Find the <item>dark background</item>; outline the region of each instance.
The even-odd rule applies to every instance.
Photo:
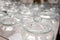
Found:
[[[60,26],[59,28],[56,40],[60,40],[60,35],[59,30],[60,32]]]
[[[60,34],[58,32],[56,40],[60,40]]]

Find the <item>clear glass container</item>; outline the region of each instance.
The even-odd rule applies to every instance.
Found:
[[[20,5],[18,3],[14,2],[13,4],[11,1],[12,0],[8,1],[10,0],[0,0],[3,2],[4,1],[5,3],[6,4],[2,3],[5,5],[2,6],[1,4],[0,7],[1,5],[0,10],[0,35],[6,38],[10,40],[9,38],[11,38],[9,37],[15,34],[16,33],[21,31],[18,30],[22,29],[18,26],[21,26],[21,20],[22,16],[21,18],[19,11],[20,12],[18,8],[17,4]],[[1,2],[0,1],[0,3],[1,3]],[[18,15],[19,15],[19,16],[18,17]]]
[[[25,36],[23,35],[24,37],[26,37],[26,38],[24,38],[24,40],[39,40],[37,37],[38,37],[38,34],[40,34],[40,36],[42,36],[42,38],[40,37],[40,40],[54,40],[56,38],[56,35],[57,33],[56,33],[58,29],[58,26],[59,26],[59,15],[58,13],[57,10],[56,10],[57,8],[56,7],[50,7],[51,6],[45,5],[45,4],[41,4],[40,6],[38,4],[37,5],[33,5],[27,8],[31,8],[29,9],[30,11],[27,10],[27,12],[26,13],[24,13],[25,15],[24,14],[23,21],[22,22],[23,23],[23,29],[26,30],[27,33],[25,34]],[[46,37],[49,37],[49,36],[46,36],[46,34],[51,35],[52,38],[51,39],[48,39]],[[30,36],[31,38],[30,39],[27,39],[28,38],[27,36]],[[31,35],[34,35],[34,37],[32,36]],[[52,34],[55,34],[52,36]],[[56,30],[54,29],[57,28]],[[53,32],[51,32],[52,30]],[[51,34],[49,34],[51,32]],[[30,33],[32,34],[30,35]],[[46,7],[48,7],[46,8]],[[28,13],[26,14],[26,13]],[[26,35],[28,35],[26,36]],[[45,37],[44,36],[45,35]],[[55,32],[56,31],[56,32]],[[24,34],[24,33],[23,33]],[[31,38],[32,38],[32,39]]]
[[[0,34],[5,37],[8,37],[17,31],[14,30],[16,29],[16,25],[19,25],[20,23],[19,19],[18,19],[13,16],[8,15],[6,16],[2,18],[1,17],[0,24],[0,32],[1,30]]]
[[[12,40],[55,40],[58,28],[59,24],[59,19],[58,8],[55,6],[51,7],[50,5],[46,3],[46,5],[43,1],[43,0],[42,1],[42,4],[35,4],[37,3],[33,4],[26,4],[14,2],[11,2],[11,0],[5,0],[7,1],[3,0],[0,0],[1,1],[0,4],[1,2],[0,7],[0,11],[1,9],[0,14],[0,35],[7,38],[7,39]]]

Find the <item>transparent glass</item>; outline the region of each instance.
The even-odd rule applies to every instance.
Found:
[[[7,16],[1,19],[1,24],[6,25],[10,25],[8,26],[12,25],[16,25],[19,21],[18,19],[13,17],[14,16]]]
[[[4,37],[5,37],[10,40],[8,37],[9,37],[18,32],[19,32],[20,27],[17,26],[21,26],[20,23],[21,25],[20,21],[21,23],[21,17],[19,12],[20,12],[18,8],[17,4],[20,5],[18,3],[14,2],[13,4],[11,1],[12,0],[8,1],[10,0],[0,0],[1,2],[0,3],[2,3],[0,6],[0,35]],[[18,17],[18,15],[19,15],[19,16]]]
[[[56,37],[56,34],[55,34],[56,32],[55,32],[55,28],[57,28],[58,29],[58,26],[59,26],[59,15],[58,13],[56,7],[50,7],[48,6],[48,8],[46,8],[47,5],[41,4],[40,6],[39,5],[34,5],[27,8],[31,8],[29,9],[30,11],[28,11],[26,13],[24,13],[25,14],[23,18],[23,22],[22,23],[23,23],[23,28],[24,28],[24,30],[26,30],[28,32],[29,32],[28,35],[31,35],[29,34],[30,33],[34,35],[34,34],[37,35],[37,36],[35,36],[33,37],[31,36],[32,37],[32,39],[30,38],[30,39],[27,39],[28,37],[23,40],[39,40],[39,39],[36,39],[38,37],[38,34],[39,34],[43,36],[43,35],[46,35],[47,34],[50,35],[49,32],[51,32],[51,34],[55,34],[55,37]],[[40,38],[40,40],[54,40],[54,38],[53,38],[54,36],[51,35],[52,36],[52,39],[47,39],[45,38],[47,36]],[[51,31],[54,31],[54,32],[51,32]],[[24,37],[27,36],[25,35]],[[34,39],[34,37],[36,38]],[[27,14],[26,14],[27,13]],[[57,25],[57,26],[56,25]],[[57,31],[57,30],[56,30]],[[43,35],[42,35],[43,34]],[[48,36],[49,37],[49,36]]]
[[[21,3],[13,2],[10,0],[0,0],[0,4],[1,2],[0,7],[0,35],[7,38],[7,39],[12,40],[54,40],[56,37],[57,32],[59,24],[59,19],[58,8],[57,10],[56,6],[51,7],[49,4],[41,3],[43,4],[25,4]]]
[[[53,40],[54,38],[54,34],[52,30],[51,32],[44,34],[35,34],[25,31],[24,32],[23,30],[22,35],[23,40]]]
[[[8,15],[6,16],[2,18],[1,17],[0,24],[0,32],[1,30],[0,34],[3,36],[8,37],[14,33],[15,31],[16,33],[15,28],[16,30],[16,25],[19,24],[20,21],[16,18],[14,16],[10,16]]]

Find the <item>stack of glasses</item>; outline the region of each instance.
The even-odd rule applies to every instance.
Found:
[[[28,5],[20,3],[14,2],[14,3],[9,0],[0,0],[0,35],[5,37],[9,39],[10,40],[55,40],[56,36],[56,32],[54,32],[58,30],[59,22],[59,15],[57,10],[59,9],[55,7],[50,7],[43,4],[37,5],[39,4],[30,4]]]

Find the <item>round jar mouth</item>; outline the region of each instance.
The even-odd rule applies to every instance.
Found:
[[[50,29],[46,31],[43,31],[43,32],[39,30],[35,30],[24,27],[23,26],[24,30],[25,30],[31,33],[38,34],[45,34],[50,32],[52,30]]]
[[[6,25],[9,26],[14,25],[19,23],[19,19],[18,19],[14,17],[7,16],[3,18],[2,18],[0,22],[2,25]]]
[[[30,19],[26,18],[23,20],[23,27],[26,31],[37,34],[44,34],[50,32],[52,30],[52,26],[53,26],[51,22],[53,21],[46,19],[42,18],[44,19],[39,19],[39,21],[37,20],[36,22],[31,16],[31,19],[29,18]],[[37,23],[37,21],[38,21],[38,22]]]

